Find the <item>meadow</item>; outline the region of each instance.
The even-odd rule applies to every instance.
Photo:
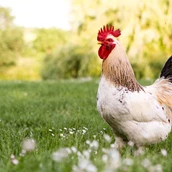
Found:
[[[114,148],[114,143],[115,139],[110,128],[103,120],[97,112],[96,103],[96,97],[98,84],[98,80],[81,80],[41,81],[0,81],[0,169],[1,172],[49,172],[53,171],[60,172],[93,172],[116,171],[142,172],[147,171],[152,172],[171,171],[172,167],[172,135],[170,134],[167,140],[159,144],[147,146],[143,148],[136,148],[130,141],[128,145],[119,151]]]

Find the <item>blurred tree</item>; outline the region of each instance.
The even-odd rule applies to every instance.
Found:
[[[137,0],[130,1],[108,0],[94,0],[96,1],[89,0],[85,1],[79,0],[68,0],[71,4],[71,22],[72,28],[71,32],[67,38],[68,45],[66,48],[56,49],[54,55],[47,59],[43,64],[47,67],[43,68],[48,72],[52,65],[58,70],[50,70],[55,72],[54,75],[58,75],[62,66],[65,67],[64,71],[68,73],[67,77],[90,76],[88,75],[97,76],[101,74],[101,60],[98,58],[97,53],[99,47],[96,39],[98,30],[104,25],[111,24],[116,28],[121,28],[122,33],[119,39],[122,43],[130,60],[137,78],[139,79],[146,78],[157,78],[159,74],[163,64],[171,53],[172,47],[172,21],[171,23],[172,15],[172,1],[166,0],[148,0],[139,1]],[[90,68],[90,70],[81,70],[85,64],[89,66],[95,66]],[[83,52],[76,55],[77,49]],[[70,62],[63,65],[58,65],[62,62]],[[50,74],[45,75],[46,71],[45,70],[44,76],[50,76]],[[58,63],[59,64],[55,67],[54,63]],[[65,71],[70,68],[69,72]],[[74,64],[75,59],[77,64]],[[42,47],[47,47],[46,45]]]
[[[39,29],[36,29],[36,38],[33,43],[33,48],[37,51],[45,53],[51,53],[53,49],[54,49],[58,46],[65,43],[67,39],[68,35],[68,33],[69,32],[65,31],[59,29],[53,28],[48,29],[43,28]]]
[[[17,57],[18,57],[22,50],[23,44],[23,34],[22,30],[18,28],[13,25],[13,16],[11,16],[10,11],[11,13],[10,9],[2,7],[0,7],[0,67],[5,66],[7,66],[15,64],[15,61]]]

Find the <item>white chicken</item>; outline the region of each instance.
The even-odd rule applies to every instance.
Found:
[[[148,144],[152,144],[160,142],[166,139],[171,131],[172,111],[172,56],[169,58],[161,72],[160,78],[156,80],[154,84],[146,87],[140,85],[137,81],[134,74],[133,70],[127,57],[125,52],[120,43],[115,37],[121,36],[120,30],[114,30],[114,26],[109,26],[107,25],[100,29],[98,33],[97,39],[101,45],[98,52],[100,58],[103,59],[102,66],[102,74],[101,79],[99,85],[97,97],[97,107],[99,112],[102,117],[112,128],[114,132],[115,136],[115,144],[117,148],[119,148],[129,141],[135,142],[136,146],[140,146]]]

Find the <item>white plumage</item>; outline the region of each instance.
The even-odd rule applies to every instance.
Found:
[[[155,96],[151,91],[151,89],[145,87],[143,92],[143,90],[136,92],[130,92],[127,88],[123,87],[116,88],[112,83],[108,82],[104,76],[102,75],[98,90],[98,97],[97,106],[98,110],[101,115],[113,129],[116,136],[124,139],[124,141],[133,141],[137,145],[142,145],[156,143],[165,140],[171,130],[171,125],[170,120],[165,113],[164,107],[160,105]],[[120,147],[121,143],[117,143],[117,147]],[[122,141],[121,139],[118,140]]]

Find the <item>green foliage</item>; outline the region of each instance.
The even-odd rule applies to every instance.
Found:
[[[35,30],[36,36],[35,40],[33,42],[33,48],[38,52],[49,53],[55,48],[66,41],[67,38],[69,33],[66,31],[65,31],[58,29],[53,28],[47,29],[43,28],[41,29],[37,29]]]
[[[50,81],[32,82],[7,82],[1,81],[0,84],[0,126],[1,130],[0,135],[1,139],[0,146],[0,172],[21,172],[46,171],[50,172],[61,171],[66,172],[73,171],[74,166],[77,166],[79,159],[84,158],[88,153],[89,146],[87,141],[97,141],[99,145],[97,150],[94,149],[90,154],[89,161],[95,165],[98,171],[107,171],[104,167],[108,165],[109,162],[107,158],[106,153],[114,142],[114,138],[113,133],[108,125],[103,120],[98,113],[96,107],[97,81],[82,82],[79,80],[69,80],[54,82]],[[172,155],[172,148],[171,144],[172,140],[172,136],[171,134],[167,140],[157,145],[147,146],[143,149],[145,151],[137,151],[137,148],[128,145],[120,151],[121,159],[121,168],[115,171],[143,172],[144,171],[160,171],[167,172],[171,171],[172,165],[171,161]],[[62,148],[69,148],[75,147],[77,152],[70,155],[59,162],[54,161],[52,158],[52,154]],[[21,154],[22,150],[22,143],[25,138],[30,138],[35,140],[36,144],[36,149],[25,154]],[[104,134],[108,134],[113,140],[109,143],[104,139]],[[14,155],[19,162],[16,166],[12,161],[11,155]],[[167,152],[167,156],[163,156],[161,152],[164,148]],[[153,168],[158,164],[163,170]],[[115,166],[116,155],[111,163]],[[138,155],[135,155],[136,151]]]
[[[50,79],[69,78],[74,78],[90,76],[98,76],[100,72],[100,67],[96,66],[97,57],[93,52],[92,48],[88,45],[82,46],[82,47],[78,45],[68,45],[60,47],[52,54],[48,54],[45,58],[44,61],[44,65],[42,69],[42,73],[41,74],[43,79]]]
[[[152,77],[154,78],[158,77],[163,64],[166,60],[171,54],[172,46],[172,31],[171,33],[172,24],[171,20],[172,16],[172,1],[158,1],[154,0],[146,1],[146,0],[141,2],[136,0],[132,1],[132,3],[129,1],[121,1],[115,0],[103,1],[99,0],[95,1],[87,0],[89,1],[74,0],[72,2],[73,12],[72,10],[73,21],[72,25],[74,30],[78,35],[82,39],[86,38],[93,46],[95,49],[95,53],[97,52],[96,41],[97,32],[99,28],[106,24],[111,24],[115,26],[115,28],[121,28],[122,34],[119,38],[120,42],[121,41],[134,68],[134,72],[138,78],[148,78]]]
[[[1,22],[0,29],[0,67],[5,66],[7,66],[15,64],[16,58],[18,57],[22,50],[24,42],[23,41],[23,33],[21,29],[12,26],[12,21],[13,17],[10,14],[10,10],[2,7],[0,7],[0,24]]]

